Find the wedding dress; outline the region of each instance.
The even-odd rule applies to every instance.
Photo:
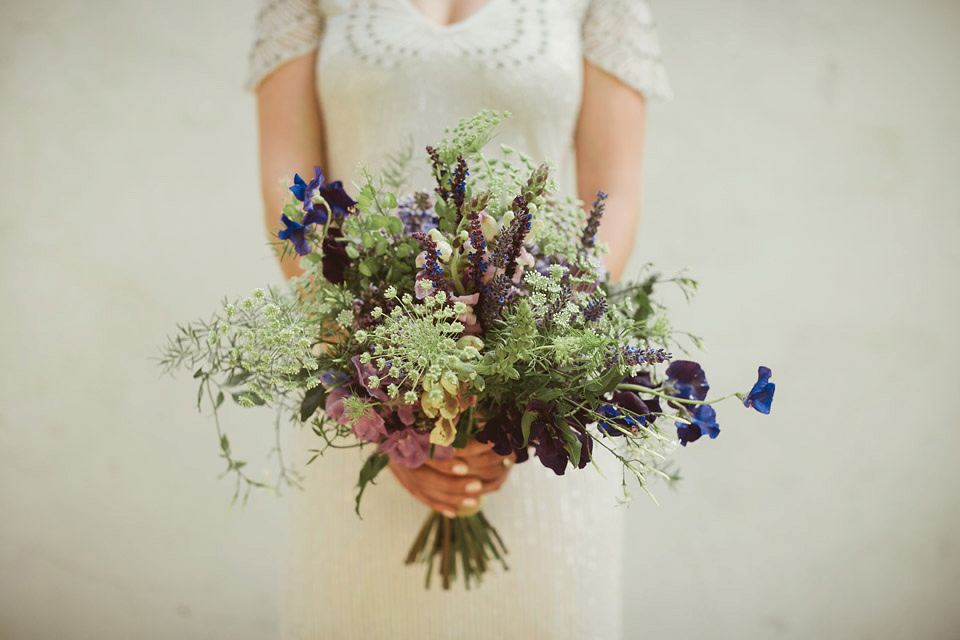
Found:
[[[318,92],[324,125],[327,162],[323,169],[330,180],[357,181],[362,162],[374,173],[383,168],[385,155],[414,145],[410,187],[432,189],[423,147],[440,141],[446,127],[483,109],[506,110],[513,114],[501,125],[489,151],[495,156],[501,142],[525,153],[537,163],[549,158],[561,189],[572,194],[576,185],[572,137],[579,109],[584,58],[647,96],[668,97],[670,91],[650,10],[642,0],[491,0],[471,16],[445,27],[428,19],[408,0],[264,0],[258,17],[248,89],[289,59],[316,51]],[[288,559],[282,626],[284,639],[546,639],[609,640],[621,637],[621,562],[623,551],[623,509],[617,507],[621,476],[616,465],[601,461],[606,477],[590,467],[558,477],[534,460],[516,466],[501,491],[486,497],[483,510],[509,547],[509,572],[494,568],[479,588],[424,589],[424,568],[402,562],[427,510],[402,489],[387,470],[364,495],[360,520],[354,513],[355,484],[365,453],[353,450],[328,452],[306,468],[306,490],[289,492]],[[297,461],[303,463],[320,440],[306,428],[291,437]]]

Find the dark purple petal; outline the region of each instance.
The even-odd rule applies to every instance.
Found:
[[[666,372],[667,381],[671,384],[675,392],[670,394],[676,397],[701,401],[705,400],[709,387],[704,372],[699,364],[692,361],[679,360],[671,363]]]
[[[543,429],[540,433],[535,444],[536,455],[542,464],[546,467],[552,470],[558,475],[564,475],[566,466],[570,456],[564,447],[561,439],[553,433],[553,429],[548,427]]]
[[[344,274],[346,269],[350,264],[350,260],[347,254],[343,243],[336,240],[342,237],[341,231],[334,227],[330,227],[327,232],[322,244],[322,271],[325,278],[333,284],[341,284],[344,280]]]
[[[342,181],[334,181],[319,189],[321,196],[327,201],[333,215],[341,218],[355,211],[356,203],[343,189]]]
[[[763,365],[758,368],[758,380],[744,400],[745,407],[752,407],[762,414],[769,414],[770,412],[775,389],[775,383],[770,382],[771,370]]]

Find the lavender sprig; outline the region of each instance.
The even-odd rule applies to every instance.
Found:
[[[429,235],[421,232],[417,232],[410,236],[419,241],[425,252],[425,262],[422,270],[425,276],[433,285],[435,291],[440,291],[449,292],[449,285],[444,277],[444,273],[443,268],[440,263],[440,256],[437,244]]]
[[[584,230],[581,239],[583,246],[587,248],[593,248],[595,245],[596,237],[605,207],[605,201],[607,198],[607,193],[598,190],[596,199],[593,204]]]
[[[615,366],[639,366],[666,362],[672,358],[672,354],[667,352],[663,348],[655,349],[647,349],[630,346],[622,346],[610,350],[605,359],[604,363],[607,368],[611,368]]]

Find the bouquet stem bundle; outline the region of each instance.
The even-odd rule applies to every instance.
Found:
[[[481,510],[473,514],[450,518],[431,510],[414,541],[406,558],[406,564],[425,563],[427,567],[425,582],[426,589],[430,587],[435,563],[444,589],[449,589],[453,580],[457,575],[459,561],[465,587],[470,590],[471,583],[478,584],[494,560],[498,561],[504,569],[508,569],[505,559],[507,549],[495,528],[488,521]]]

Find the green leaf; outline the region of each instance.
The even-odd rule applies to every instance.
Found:
[[[305,422],[315,413],[319,406],[325,402],[327,394],[326,389],[321,385],[318,386],[305,392],[304,398],[301,404],[300,417],[301,421]]]
[[[348,256],[352,259],[356,259],[359,257],[360,253],[356,246],[352,243],[347,243],[345,246],[345,250]]]
[[[570,460],[574,467],[579,465],[582,446],[581,442],[572,431],[572,429],[560,427],[557,430],[564,441],[564,447],[570,456]]]
[[[613,390],[616,386],[624,378],[618,367],[615,366],[611,368],[599,378],[589,382],[586,386],[586,390],[591,393],[602,394]]]
[[[193,375],[194,380],[195,379],[199,378],[204,375],[203,371],[201,366]]]
[[[565,393],[565,389],[559,388],[553,388],[540,393],[536,393],[536,398],[541,401],[545,403],[549,403],[563,395]]]
[[[356,497],[356,505],[355,510],[358,516],[360,516],[359,509],[362,495],[368,483],[371,483],[376,477],[387,465],[389,461],[389,455],[375,451],[366,461],[360,471],[358,483],[358,491]]]
[[[393,209],[397,207],[397,201],[395,195],[388,192],[383,194],[382,201],[382,206],[387,209]]]
[[[372,233],[366,232],[362,234],[361,240],[362,244],[365,249],[369,249],[375,247],[376,241]]]
[[[245,370],[241,370],[238,372],[233,374],[225,381],[224,386],[231,387],[236,386],[244,382],[250,376],[250,372]]]
[[[229,441],[225,433],[221,437],[220,443],[222,451],[229,456],[230,450],[230,446]]]
[[[372,270],[366,260],[358,265],[358,271],[363,275],[368,277],[372,277]]]
[[[398,217],[390,217],[388,224],[388,231],[393,235],[400,235],[403,231],[403,225],[402,220]]]
[[[215,405],[215,409],[220,407],[222,404],[224,400],[224,393],[220,390],[217,395]]]
[[[534,411],[526,410],[522,417],[521,426],[523,441],[523,446],[527,446],[533,421],[537,418],[538,414]]]

